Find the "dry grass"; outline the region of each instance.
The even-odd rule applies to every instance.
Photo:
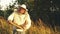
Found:
[[[34,24],[33,20],[32,23],[32,25],[30,29],[29,28],[29,33],[27,34],[60,34],[60,30],[57,28],[60,28],[60,27],[55,26],[55,31],[52,31],[54,30],[50,27],[49,27],[46,25],[39,19],[40,20],[36,22],[38,23]],[[38,25],[39,25],[39,26],[38,27]],[[59,31],[58,32],[58,30],[59,30]]]
[[[59,30],[60,27],[58,26],[55,27],[55,33],[51,27],[49,27],[46,25],[39,19],[40,20],[35,23],[32,21],[32,23],[31,27],[27,32],[26,30],[26,34],[60,34],[60,28]],[[12,25],[8,24],[8,22],[2,17],[0,17],[0,34],[12,34]]]
[[[2,17],[0,15],[0,34],[12,34],[12,25],[8,24],[7,20],[6,20]]]

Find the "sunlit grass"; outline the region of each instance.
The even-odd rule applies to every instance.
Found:
[[[54,32],[53,28],[49,27],[45,24],[44,25],[43,20],[42,22],[40,18],[39,21],[35,22],[37,23],[35,25],[33,21],[32,20],[32,25],[29,31],[29,34],[60,34],[60,29],[59,32],[57,28],[60,28],[60,27],[55,26],[55,30]]]
[[[49,27],[45,24],[43,22],[40,18],[38,21],[37,20],[35,24],[32,20],[32,24],[29,30],[26,31],[26,34],[60,34],[60,28],[59,30],[60,27],[59,26],[55,26],[55,31],[52,31],[54,30],[50,27]],[[12,34],[13,33],[12,30],[12,25],[8,24],[7,20],[6,20],[2,17],[0,17],[0,34]]]

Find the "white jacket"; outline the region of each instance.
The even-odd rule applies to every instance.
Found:
[[[26,22],[27,23],[25,27],[25,29],[29,29],[31,25],[31,20],[29,15],[27,11],[25,14],[21,14],[17,12],[13,12],[8,18],[8,20],[10,20],[14,22],[19,25],[21,25],[25,23]]]

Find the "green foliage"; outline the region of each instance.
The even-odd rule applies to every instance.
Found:
[[[34,3],[34,1],[30,0],[17,0],[18,2],[18,4],[26,4],[29,11],[28,11],[31,15],[31,11],[33,11]],[[6,8],[8,9],[3,11],[1,9],[0,11],[0,16],[3,16],[6,20],[8,16],[13,12],[14,6],[15,4],[11,6],[9,4],[9,8],[11,9]]]

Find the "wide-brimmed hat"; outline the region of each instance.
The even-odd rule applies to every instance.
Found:
[[[27,5],[23,4],[19,6],[21,7],[19,8],[22,8],[26,10],[27,11],[28,11],[26,6]]]
[[[19,6],[14,8],[14,11],[17,11],[21,9],[22,8],[26,10],[27,12],[28,10],[25,4],[21,4],[23,5],[19,5]]]

